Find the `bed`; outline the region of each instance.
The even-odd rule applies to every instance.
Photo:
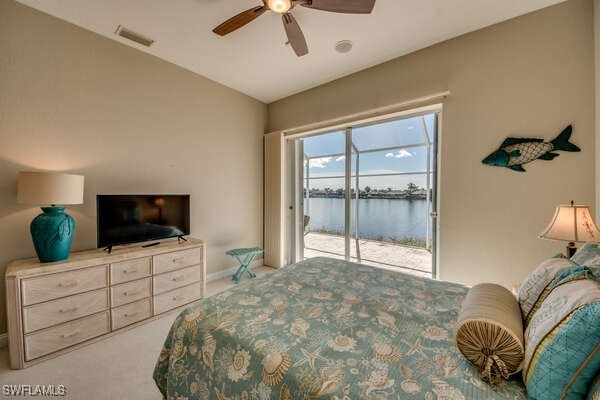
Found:
[[[199,302],[182,311],[173,324],[155,367],[154,380],[165,398],[170,400],[189,399],[330,399],[334,400],[383,399],[456,400],[527,399],[526,390],[518,377],[500,383],[493,388],[480,379],[478,370],[462,357],[453,341],[453,332],[462,301],[468,289],[461,285],[422,278],[336,259],[314,258],[269,273]]]

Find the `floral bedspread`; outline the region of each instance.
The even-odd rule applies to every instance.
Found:
[[[361,399],[469,400],[486,399],[527,399],[521,380],[515,379],[492,388],[480,380],[478,371],[461,356],[454,343],[453,331],[459,310],[467,289],[460,285],[426,279],[335,259],[313,258],[242,283],[236,287],[196,303],[183,311],[176,319],[165,342],[154,371],[154,379],[166,399],[217,399],[221,400],[312,399],[350,400]]]

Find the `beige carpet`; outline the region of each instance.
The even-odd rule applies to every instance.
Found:
[[[0,348],[0,398],[4,398],[1,385],[23,384],[28,385],[62,385],[66,387],[67,396],[57,398],[92,400],[119,399],[135,400],[139,399],[150,400],[163,398],[152,380],[153,368],[164,340],[178,312],[174,312],[154,321],[69,353],[22,370],[11,370],[9,366],[8,348]],[[209,296],[233,286],[230,276],[207,284],[207,291]],[[258,274],[273,270],[267,267],[260,267],[253,270]],[[40,396],[30,398],[49,398]]]

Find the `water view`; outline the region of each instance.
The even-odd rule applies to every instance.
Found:
[[[335,234],[339,237],[320,235],[324,241],[333,241],[344,235],[345,213],[345,187],[352,191],[352,197],[359,195],[358,226],[360,239],[426,248],[429,220],[427,198],[432,195],[432,185],[435,181],[434,171],[435,113],[423,115],[384,121],[370,125],[347,128],[302,138],[303,165],[302,178],[305,200],[305,215],[311,217],[307,228],[315,236],[321,233]],[[354,237],[356,220],[354,204],[358,200],[353,200],[350,209],[350,234]],[[346,182],[348,176],[351,182]]]
[[[383,199],[359,199],[359,234],[360,238],[415,245],[421,247],[425,246],[427,215],[427,200]],[[307,213],[310,217],[308,231],[338,234],[344,234],[344,198],[314,198],[310,197],[310,207]],[[355,218],[354,214],[356,199],[351,201],[351,233],[353,237],[355,230],[354,224]]]

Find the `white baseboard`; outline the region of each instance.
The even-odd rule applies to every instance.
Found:
[[[8,333],[4,333],[0,334],[0,348],[7,347],[8,345]]]
[[[207,274],[206,282],[210,282],[213,281],[229,276],[233,275],[237,270],[240,267],[238,266],[230,268],[229,268],[225,270],[219,271],[213,273]],[[251,268],[253,268],[258,267],[263,265],[263,259],[256,259],[258,260],[254,260],[251,264]]]

